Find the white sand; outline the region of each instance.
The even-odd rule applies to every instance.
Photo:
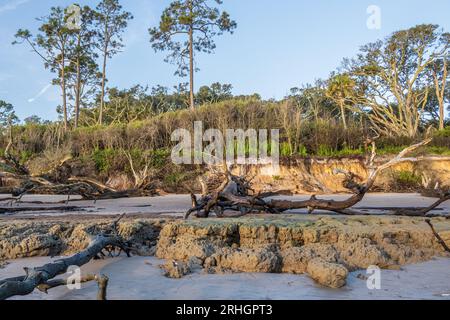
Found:
[[[287,299],[300,300],[333,299],[369,300],[384,299],[443,299],[450,300],[450,259],[443,258],[415,265],[406,266],[401,270],[381,270],[381,290],[367,290],[366,281],[357,278],[358,274],[365,274],[365,271],[353,272],[349,277],[347,286],[341,289],[330,289],[317,286],[307,275],[271,274],[242,274],[208,275],[201,273],[191,274],[182,279],[177,280],[164,277],[159,267],[162,261],[155,258],[132,257],[134,258],[120,258],[91,262],[83,268],[83,273],[102,273],[109,276],[108,298],[112,300],[116,299],[133,300],[165,300],[170,299],[193,300],[224,299],[239,299],[246,300],[257,299],[268,300]],[[13,299],[38,300],[42,299],[51,300],[90,300],[95,299],[97,290],[96,283],[82,284],[82,289],[71,291],[64,287],[52,289],[48,295],[39,292],[35,292],[27,297],[17,297]],[[0,269],[0,278],[12,277],[21,275],[23,266],[38,266],[48,262],[49,258],[16,259],[4,269]]]

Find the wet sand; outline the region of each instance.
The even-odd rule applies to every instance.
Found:
[[[358,271],[350,274],[347,286],[341,289],[330,289],[319,286],[306,275],[272,274],[256,274],[250,273],[215,275],[211,275],[200,273],[191,274],[181,279],[167,279],[159,267],[164,261],[154,258],[135,257],[131,258],[118,258],[92,262],[82,268],[83,273],[106,274],[110,279],[108,290],[108,298],[112,300],[166,300],[170,299],[191,300],[237,299],[248,300],[256,299],[269,300],[289,299],[298,300],[349,299],[353,300],[406,299],[431,299],[450,300],[450,258],[441,258],[419,264],[406,266],[399,270],[381,270],[381,290],[368,290],[365,278],[366,271]],[[50,290],[48,295],[37,291],[27,297],[15,297],[14,300],[95,300],[97,289],[96,283],[83,284],[81,290],[69,290],[65,287],[61,287]],[[21,275],[23,266],[38,266],[50,261],[48,257],[13,260],[6,268],[0,270],[0,278],[12,277]]]
[[[56,216],[65,216],[94,215],[105,216],[121,214],[137,215],[160,216],[181,217],[191,205],[191,200],[189,195],[167,195],[160,197],[131,198],[113,199],[115,200],[88,201],[76,201],[70,202],[69,206],[78,206],[83,209],[79,211],[61,212],[48,211],[32,212],[23,212],[9,215],[16,218],[19,217]],[[394,207],[426,207],[433,203],[435,199],[423,197],[417,194],[370,193],[354,208],[375,207],[385,206]],[[67,197],[63,196],[27,195],[22,198],[23,202],[18,204],[13,204],[13,206],[22,206],[26,207],[43,206],[38,204],[28,203],[33,201],[52,202],[65,201]],[[317,197],[319,198],[342,200],[347,198],[351,195],[345,194],[338,195],[321,195]],[[444,214],[450,214],[450,201],[441,205],[435,213]],[[278,197],[282,199],[297,200],[305,200],[311,196],[305,195],[298,195],[291,197]],[[308,210],[294,210],[290,213],[306,213]],[[0,215],[0,219],[7,217],[7,215]],[[2,195],[0,198],[7,198],[7,195]],[[371,209],[370,212],[377,213],[376,210]]]
[[[109,299],[138,299],[160,300],[169,299],[192,300],[223,299],[240,299],[244,300],[259,299],[271,300],[284,299],[312,300],[317,299],[361,299],[365,300],[378,299],[441,299],[450,300],[450,258],[441,258],[418,264],[405,266],[400,270],[381,270],[381,290],[367,290],[364,270],[351,273],[345,287],[341,289],[329,289],[318,285],[306,275],[274,274],[256,274],[250,273],[214,275],[195,273],[178,280],[165,278],[159,266],[165,261],[152,257],[120,258],[91,262],[82,268],[83,273],[102,273],[110,277],[108,292]],[[190,205],[190,197],[186,195],[168,195],[170,196],[147,198],[133,198],[99,201],[74,201],[69,204],[84,207],[84,210],[69,212],[27,212],[9,215],[0,215],[0,220],[19,219],[56,219],[63,216],[67,219],[82,220],[88,217],[103,217],[125,213],[130,216],[159,217],[181,217]],[[359,204],[357,208],[386,206],[395,207],[425,207],[432,203],[434,199],[422,197],[417,194],[389,194],[371,193]],[[36,291],[31,295],[14,299],[52,300],[95,299],[97,288],[96,283],[83,284],[81,290],[70,291],[65,287],[52,289],[48,295]],[[23,267],[39,266],[49,262],[50,258],[44,257],[14,260],[0,270],[0,279],[23,275]],[[47,196],[29,195],[24,197],[25,202],[39,201],[48,202],[66,200],[65,196]],[[436,213],[443,214],[450,214],[450,202],[445,202]],[[348,195],[326,195],[319,198],[345,199]],[[21,203],[13,206],[39,206],[39,204]],[[308,196],[295,196],[289,198],[301,200]],[[305,213],[303,209],[291,213]]]

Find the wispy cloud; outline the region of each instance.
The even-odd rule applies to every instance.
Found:
[[[14,10],[18,8],[19,6],[29,2],[31,0],[14,0],[12,1],[5,3],[7,4],[0,5],[0,14],[4,12]]]
[[[31,103],[33,102],[44,94],[49,90],[52,85],[53,84],[49,84],[45,86],[35,97],[28,99],[28,102]]]

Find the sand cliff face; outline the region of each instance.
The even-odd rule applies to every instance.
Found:
[[[119,224],[119,232],[125,239],[133,242],[136,255],[155,255],[168,261],[164,267],[168,276],[178,278],[197,268],[209,273],[238,272],[280,273],[307,274],[322,285],[337,288],[345,285],[348,272],[374,265],[383,268],[397,268],[402,265],[425,261],[445,254],[422,218],[310,216],[295,215],[259,216],[238,219],[218,219],[183,221],[179,220],[126,219]],[[35,221],[13,220],[0,222],[0,261],[26,257],[65,255],[72,254],[86,248],[93,234],[99,233],[110,224],[111,220],[98,218],[90,221],[73,221],[61,219]],[[433,223],[444,240],[450,245],[450,219],[434,218]]]
[[[341,169],[345,171],[354,173],[361,181],[366,181],[368,172],[363,158],[321,159],[304,159],[300,158],[280,162],[279,171],[277,171],[270,165],[251,166],[246,168],[251,176],[255,175],[254,186],[257,190],[264,189],[278,189],[289,190],[295,193],[325,193],[348,192],[342,185],[344,177],[335,173],[335,169]],[[441,187],[450,187],[450,158],[446,157],[430,157],[426,160],[401,163],[381,173],[377,179],[374,188],[383,191],[401,190],[405,186],[398,185],[397,178],[399,173],[408,172],[418,179],[418,187],[426,187],[422,184],[428,184],[432,189],[438,182]],[[390,157],[384,157],[377,160],[380,164],[388,161]],[[237,168],[236,173],[243,170],[243,168]]]
[[[368,171],[363,158],[353,157],[355,158],[304,158],[282,159],[278,170],[274,170],[273,165],[258,165],[240,166],[233,171],[238,174],[245,172],[250,176],[255,176],[253,183],[254,190],[271,190],[278,189],[289,190],[296,194],[313,193],[317,194],[324,193],[349,192],[341,185],[344,177],[335,173],[335,169],[341,169],[355,174],[361,182],[367,179]],[[426,185],[432,189],[438,182],[441,187],[450,187],[450,157],[427,157],[426,159],[415,162],[407,162],[399,164],[381,173],[378,178],[373,189],[386,192],[397,191],[407,191],[418,190]],[[133,178],[122,173],[110,175],[108,181],[103,181],[109,186],[121,190],[134,188]],[[75,175],[97,177],[93,168],[83,171],[79,163],[75,162],[67,169],[71,174],[61,173],[57,177],[62,180]],[[155,186],[158,190],[171,193],[177,192],[185,193],[186,189],[182,186],[176,188],[155,177]],[[398,185],[397,176],[403,172],[411,173],[417,180],[416,185],[406,186]],[[8,177],[0,177],[0,186],[18,187],[21,183],[17,179]],[[197,191],[202,190],[195,172],[189,171],[189,181],[184,181]],[[392,156],[378,157],[377,163],[381,164],[390,160]]]

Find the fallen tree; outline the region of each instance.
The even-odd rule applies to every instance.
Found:
[[[285,193],[284,191],[254,194],[249,182],[243,177],[233,175],[226,166],[223,180],[219,187],[212,191],[204,191],[199,199],[191,191],[192,207],[185,215],[185,220],[195,211],[197,217],[208,217],[212,211],[219,217],[223,217],[226,210],[238,212],[237,216],[245,215],[251,213],[265,212],[274,214],[296,209],[307,209],[310,214],[318,210],[347,215],[368,215],[369,213],[352,209],[357,204],[362,201],[365,196],[373,186],[378,176],[381,172],[403,162],[417,161],[416,158],[405,157],[417,149],[430,143],[431,138],[403,149],[396,157],[381,165],[375,167],[376,145],[374,139],[370,140],[371,152],[366,161],[366,165],[369,171],[367,180],[362,183],[357,183],[355,174],[341,170],[336,170],[335,174],[341,174],[345,175],[344,187],[354,193],[351,197],[341,201],[329,199],[318,199],[314,194],[309,200],[299,201],[271,199],[271,197]],[[440,191],[438,200],[427,208],[402,208],[386,210],[387,214],[407,216],[424,216],[444,202],[450,200],[450,192]]]
[[[3,164],[3,171],[0,171],[0,180],[3,185],[3,180],[13,180],[18,187],[0,187],[0,194],[13,194],[12,201],[19,202],[25,194],[38,194],[67,195],[70,201],[70,195],[76,195],[81,196],[83,200],[95,200],[113,199],[131,197],[139,197],[153,195],[157,193],[149,178],[148,164],[145,168],[145,170],[137,172],[134,168],[133,161],[130,154],[128,157],[135,181],[134,189],[120,191],[110,187],[92,178],[84,177],[71,177],[61,178],[60,170],[69,166],[68,161],[72,159],[71,155],[66,157],[51,169],[40,176],[32,176],[27,168],[21,164],[17,157],[13,156],[10,150],[13,144],[13,139],[10,131],[9,142],[5,150],[4,154],[0,159]]]
[[[107,255],[112,256],[117,249],[119,254],[123,251],[130,257],[131,247],[118,234],[117,227],[119,221],[125,216],[123,215],[116,219],[107,232],[95,236],[88,247],[84,250],[72,256],[58,260],[36,268],[24,268],[26,274],[24,276],[0,280],[0,300],[4,300],[16,296],[24,296],[30,294],[36,289],[46,293],[48,289],[67,284],[69,280],[54,280],[52,279],[67,272],[70,266],[74,266],[81,267],[96,258],[104,257]],[[99,285],[99,296],[102,300],[106,299],[106,289],[108,282],[107,276],[88,276],[80,279],[80,282],[97,281]]]
[[[34,177],[26,175],[20,175],[7,172],[0,172],[0,177],[6,177],[19,181],[20,187],[4,187],[0,188],[0,194],[12,194],[14,198],[7,198],[10,200],[15,200],[19,202],[25,194],[40,194],[63,195],[67,195],[70,201],[70,196],[76,195],[81,196],[82,200],[101,200],[122,198],[147,196],[155,194],[155,191],[150,188],[151,187],[119,191],[107,186],[102,183],[91,178],[77,177],[70,177],[66,183],[59,183],[53,182],[43,177]]]

